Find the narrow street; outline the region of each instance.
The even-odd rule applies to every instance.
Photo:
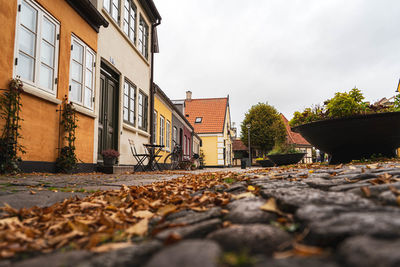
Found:
[[[18,217],[19,222],[4,217],[0,221],[2,235],[7,237],[11,228],[15,236],[9,236],[7,244],[9,251],[3,250],[2,257],[9,257],[0,262],[0,266],[39,266],[45,264],[49,266],[203,266],[398,266],[400,262],[399,248],[400,224],[400,162],[387,162],[370,164],[329,166],[323,165],[300,165],[294,167],[241,170],[231,169],[182,175],[176,174],[143,174],[132,180],[135,175],[123,175],[118,178],[111,176],[93,181],[96,175],[83,176],[73,175],[68,182],[53,182],[56,188],[84,188],[88,186],[94,190],[109,186],[115,191],[98,191],[93,194],[78,192],[50,192],[56,194],[87,194],[85,199],[64,201],[49,208],[17,211],[9,207],[2,210],[12,218]],[[3,203],[9,197],[20,194],[31,194],[35,196],[48,189],[39,190],[42,177],[24,184],[25,190],[1,196]],[[115,231],[102,241],[97,241],[99,232],[110,233],[110,229]],[[117,189],[113,187],[120,183],[127,185]],[[99,220],[92,218],[96,214],[103,214]],[[102,221],[102,228],[96,228],[98,220]],[[42,251],[32,251],[34,247],[41,247]],[[57,180],[55,175],[45,181]],[[46,220],[44,214],[52,214]],[[19,188],[11,183],[8,187]],[[35,238],[29,238],[30,231]],[[45,224],[50,229],[42,229]],[[91,219],[91,224],[84,226]]]

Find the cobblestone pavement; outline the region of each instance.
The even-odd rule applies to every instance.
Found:
[[[301,168],[270,168],[263,174],[247,173],[251,179],[246,182],[233,183],[227,188],[216,187],[216,192],[221,190],[234,194],[233,200],[225,207],[216,207],[204,212],[184,211],[168,215],[165,222],[176,227],[166,229],[158,233],[151,239],[135,243],[129,247],[100,254],[83,251],[58,252],[13,263],[17,266],[37,266],[45,264],[49,266],[139,266],[152,267],[175,266],[183,267],[240,266],[299,266],[303,267],[324,266],[400,266],[400,163],[378,163],[369,165],[354,165]],[[0,266],[10,266],[10,261],[2,261]]]

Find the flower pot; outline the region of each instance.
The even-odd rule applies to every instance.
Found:
[[[294,153],[290,154],[280,154],[268,155],[268,158],[274,163],[278,166],[285,165],[295,164],[302,160],[306,153]]]
[[[274,165],[274,164],[271,160],[267,159],[263,159],[265,160],[257,160],[255,161],[263,167],[273,167]]]
[[[388,113],[383,113],[363,115],[359,115],[345,118],[333,119],[309,123],[298,126],[292,128],[292,130],[299,133],[311,144],[331,156],[330,164],[345,163],[355,160],[371,158],[374,155],[381,155],[385,157],[395,157],[395,151],[400,145],[400,112],[390,112]]]
[[[112,166],[116,164],[116,158],[103,158],[103,162],[104,166]]]

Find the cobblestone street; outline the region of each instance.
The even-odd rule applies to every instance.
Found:
[[[161,223],[168,225],[164,230],[159,231],[146,240],[134,241],[131,246],[99,254],[87,251],[62,251],[49,254],[39,254],[33,258],[18,261],[6,260],[0,262],[0,266],[39,266],[45,264],[49,266],[141,266],[152,267],[175,266],[207,267],[216,266],[358,266],[400,266],[400,182],[400,163],[396,162],[364,165],[346,165],[332,166],[314,165],[310,167],[256,169],[244,174],[250,179],[212,188],[216,192],[226,192],[232,195],[230,203],[225,206],[211,208],[203,212],[185,210],[168,214]],[[99,184],[95,182],[85,184],[91,188],[105,189],[102,186],[118,186],[128,180],[129,175],[118,178],[110,177]],[[74,176],[68,181],[60,179],[56,187],[71,188],[81,180],[82,176]],[[24,178],[24,186],[38,186],[39,180]],[[8,196],[20,194],[21,192],[2,194],[1,201],[6,202]],[[146,183],[146,173],[137,182]],[[171,180],[181,174],[165,175]],[[160,223],[153,218],[150,224]],[[228,171],[242,171],[236,168]],[[193,193],[201,195],[202,191]],[[148,182],[155,181],[149,178]]]

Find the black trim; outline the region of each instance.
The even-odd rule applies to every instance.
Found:
[[[143,8],[146,12],[152,22],[153,23],[157,21],[157,20],[161,21],[162,18],[161,17],[153,1],[154,0],[139,0],[139,1]]]
[[[23,161],[18,164],[18,165],[22,172],[27,173],[37,172],[46,173],[56,173],[57,171],[55,162],[33,161]],[[74,173],[86,173],[95,172],[96,170],[96,164],[92,163],[78,163],[77,165],[77,169],[71,172]]]
[[[108,27],[109,23],[107,21],[90,1],[91,0],[65,0],[90,26],[98,33],[101,26]]]

